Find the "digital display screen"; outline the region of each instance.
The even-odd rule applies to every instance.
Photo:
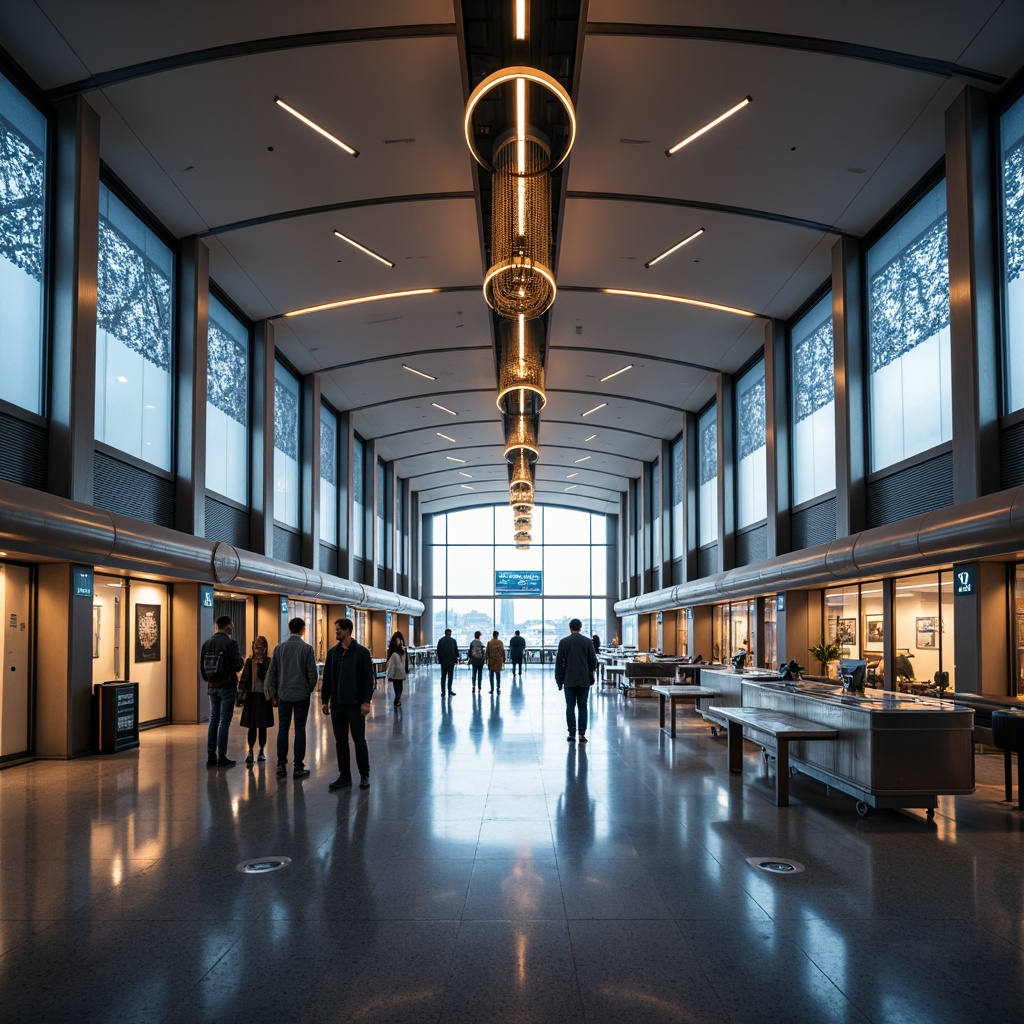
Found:
[[[543,571],[539,570],[496,570],[495,575],[495,595],[541,595]]]

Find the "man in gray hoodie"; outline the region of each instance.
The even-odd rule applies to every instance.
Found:
[[[295,779],[307,778],[310,773],[304,763],[306,748],[306,725],[310,704],[310,697],[317,685],[317,667],[313,648],[303,640],[305,621],[301,618],[293,618],[289,623],[289,638],[274,650],[267,678],[267,686],[273,705],[279,709],[279,727],[277,741],[277,776],[287,776],[289,736],[293,716],[295,724],[293,775]]]

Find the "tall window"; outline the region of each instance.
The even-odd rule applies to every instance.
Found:
[[[659,567],[662,560],[661,525],[661,466],[660,461],[656,459],[651,463],[650,472],[650,496],[647,517],[651,524],[650,569],[655,569]]]
[[[738,380],[736,394],[737,439],[738,443],[736,483],[737,528],[749,526],[766,518],[767,512],[766,468],[766,412],[764,363],[762,359]]]
[[[0,291],[3,313],[0,329],[0,358],[9,370],[16,366],[18,371],[0,374],[0,398],[37,414],[42,413],[45,240],[45,203],[46,119],[0,74]]]
[[[952,404],[947,226],[944,183],[940,183],[867,253],[869,301],[869,383],[871,470],[882,469],[952,439]]]
[[[792,406],[792,460],[793,504],[798,504],[834,490],[836,483],[834,360],[834,347],[832,313],[832,296],[830,292],[793,326],[791,354]]]
[[[95,429],[97,440],[166,470],[171,469],[173,252],[104,185],[100,186],[100,203],[97,304],[97,348]]]
[[[681,435],[673,443],[671,447],[671,488],[672,500],[671,523],[671,556],[673,560],[685,557],[684,512],[683,448],[683,439]]]
[[[698,525],[698,546],[704,546],[718,541],[717,438],[717,406],[713,405],[698,419],[698,468],[699,490]]]
[[[395,535],[396,539],[395,566],[395,571],[403,575],[406,571],[406,563],[405,554],[407,543],[406,503],[408,498],[408,480],[398,478],[397,483],[397,497],[395,511]]]
[[[1001,121],[1002,156],[1003,259],[1006,314],[1006,326],[1004,347],[1005,411],[1010,412],[1024,408],[1024,97],[1004,114]]]
[[[352,522],[352,547],[353,557],[361,559],[366,558],[365,529],[365,442],[355,433],[353,444]]]
[[[387,491],[385,463],[378,459],[376,475],[376,517],[377,521],[376,558],[378,565],[390,567],[390,554],[387,533],[387,527],[389,519],[387,515]]]
[[[338,489],[337,485],[339,470],[338,447],[338,419],[325,405],[321,404],[320,447],[320,522],[319,533],[321,541],[333,545],[338,545]]]
[[[298,379],[281,364],[275,363],[274,407],[274,519],[283,524],[292,527],[299,527],[299,498],[300,494],[299,463],[300,430],[299,421],[300,399],[300,387]]]
[[[208,363],[207,376],[206,485],[209,489],[243,504],[248,502],[249,374],[249,333],[247,327],[211,294],[209,301],[207,348]]]

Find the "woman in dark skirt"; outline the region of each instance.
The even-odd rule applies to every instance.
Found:
[[[238,689],[245,693],[240,725],[248,729],[248,751],[245,763],[251,766],[256,759],[261,762],[266,760],[264,752],[267,738],[267,729],[275,724],[272,704],[266,696],[264,681],[270,666],[267,638],[259,636],[252,642],[252,656],[246,659],[239,680]],[[258,757],[254,758],[254,748],[258,737],[259,744]]]

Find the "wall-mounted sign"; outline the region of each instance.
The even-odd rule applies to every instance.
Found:
[[[776,612],[785,612],[785,593],[780,593],[776,595],[775,606]]]
[[[539,570],[496,570],[495,575],[495,595],[542,595],[543,572]]]
[[[953,588],[955,596],[968,595],[975,593],[976,578],[975,575],[975,566],[971,565],[967,566],[962,565],[960,566],[955,566],[953,572]]]
[[[284,596],[280,598],[280,613],[285,616],[289,610],[289,599]]]
[[[213,608],[214,604],[214,592],[213,587],[207,586],[201,586],[201,604],[203,608]]]
[[[73,590],[74,596],[88,597],[92,598],[94,589],[93,570],[90,568],[80,568],[76,567],[74,571]]]

